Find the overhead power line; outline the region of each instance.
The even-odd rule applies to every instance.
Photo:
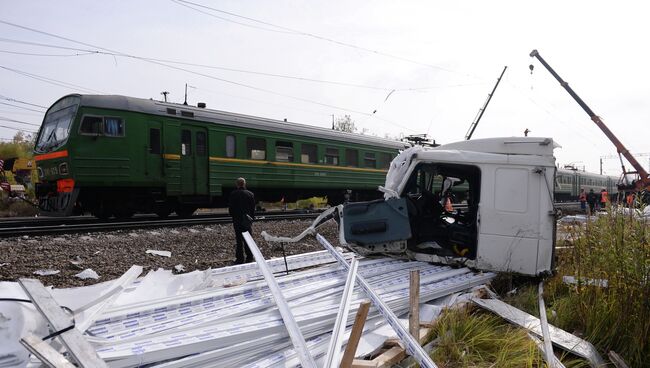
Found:
[[[94,52],[79,53],[71,54],[53,54],[33,53],[19,52],[7,50],[0,50],[0,53],[5,53],[17,55],[33,56],[46,57],[72,57],[88,55],[97,54]]]
[[[36,131],[24,129],[23,128],[11,127],[13,126],[0,125],[0,127],[5,128],[6,128],[18,131],[24,131],[30,133],[37,133]]]
[[[337,45],[362,51],[418,65],[453,73],[461,74],[478,78],[478,77],[437,65],[423,62],[381,51],[372,49],[365,47],[319,35],[309,32],[303,31],[280,25],[275,24],[257,19],[230,12],[185,0],[170,0],[179,5],[187,4],[234,17],[247,20],[256,23],[268,26],[294,34],[309,37]],[[231,19],[227,19],[219,18],[226,21],[242,24]],[[191,7],[189,9],[197,10]]]
[[[33,126],[40,127],[40,124],[37,124],[13,119],[0,116],[0,120],[4,121],[13,122],[26,125],[30,125]]]
[[[38,107],[45,109],[49,108],[48,107],[32,103],[31,103],[16,99],[1,95],[0,94],[0,99],[12,102],[14,102],[31,106]]]
[[[133,55],[91,44],[82,41],[78,41],[67,37],[5,21],[0,19],[0,23],[33,32],[85,46],[110,52],[115,54],[115,56],[120,56],[132,58],[168,68],[178,70],[230,84],[292,99],[335,109],[359,114],[367,116],[372,116],[375,118],[411,131],[415,130],[390,120],[381,118],[370,113],[354,109],[337,106],[287,94],[247,84],[226,79],[203,73],[162,62],[157,61]]]
[[[41,110],[34,109],[18,105],[5,102],[0,102],[0,104],[17,108],[30,111],[41,113],[43,113],[43,111]]]
[[[72,89],[77,89],[88,92],[101,93],[106,93],[101,91],[100,91],[70,83],[42,76],[12,68],[0,65],[0,69],[4,69],[8,71],[34,79],[47,83],[65,88]]]

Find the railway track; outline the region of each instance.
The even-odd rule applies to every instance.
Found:
[[[140,216],[126,220],[119,220],[103,221],[89,216],[78,216],[70,218],[32,218],[5,220],[0,221],[0,237],[9,237],[29,235],[50,235],[72,233],[91,232],[163,227],[172,227],[196,225],[223,224],[232,222],[230,216],[226,214],[214,214],[212,215],[200,215],[189,218],[172,217],[161,219],[154,216]],[[313,219],[320,213],[262,212],[256,215],[256,221],[269,221],[303,219]]]
[[[16,218],[4,220],[0,220],[0,237],[8,237],[28,235],[50,235],[70,233],[107,231],[126,229],[185,226],[207,224],[219,224],[230,223],[231,219],[228,214],[222,213],[220,214],[207,214],[197,215],[190,218],[170,217],[165,219],[161,219],[154,215],[141,215],[125,220],[113,220],[105,221],[89,216],[78,216],[63,218],[42,217],[38,218]],[[266,221],[300,219],[313,219],[320,213],[284,212],[273,212],[261,212],[256,214],[256,221]],[[579,208],[579,202],[559,202],[554,205],[565,213],[570,213]]]

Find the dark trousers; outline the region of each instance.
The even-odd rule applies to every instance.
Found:
[[[236,263],[253,262],[254,258],[248,246],[246,245],[242,235],[243,232],[252,232],[251,225],[245,225],[237,222],[233,222],[233,225],[236,237]],[[244,249],[246,253],[246,257],[244,260]]]

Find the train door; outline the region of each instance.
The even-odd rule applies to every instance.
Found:
[[[148,132],[147,130],[148,138],[148,144],[145,148],[146,155],[145,164],[145,176],[153,181],[158,181],[162,179],[163,158],[162,151],[162,130],[161,123],[151,121],[147,123]]]
[[[208,170],[207,137],[207,130],[203,128],[186,125],[181,125],[181,195],[208,195]]]

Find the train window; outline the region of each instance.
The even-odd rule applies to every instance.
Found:
[[[230,158],[234,158],[236,155],[236,140],[234,135],[227,135],[226,138],[226,157]]]
[[[121,118],[106,117],[104,120],[104,134],[107,136],[124,136],[124,122]]]
[[[294,158],[293,151],[293,144],[290,142],[277,141],[275,145],[276,147],[276,161],[283,162],[293,162]]]
[[[161,152],[160,133],[160,129],[150,128],[149,133],[149,153],[154,154],[160,154]]]
[[[350,167],[358,167],[358,150],[354,149],[346,149],[346,165]]]
[[[181,155],[186,156],[188,156],[192,154],[191,147],[191,132],[188,130],[182,130],[181,133]]]
[[[336,148],[331,148],[327,147],[325,153],[325,164],[330,165],[338,165],[339,163],[339,150]]]
[[[376,160],[375,153],[366,152],[364,155],[364,167],[371,168],[376,168]]]
[[[317,146],[314,144],[302,144],[301,151],[301,162],[307,164],[313,164],[317,163]]]
[[[388,169],[392,160],[392,157],[390,153],[380,153],[379,156],[379,168],[384,169]]]
[[[80,129],[80,134],[99,135],[102,133],[102,128],[103,118],[101,117],[89,116],[85,116],[81,124]]]
[[[196,152],[197,156],[206,156],[207,152],[206,136],[206,132],[196,132]]]
[[[266,140],[262,138],[254,138],[248,137],[246,141],[248,156],[249,159],[258,160],[266,160]]]

